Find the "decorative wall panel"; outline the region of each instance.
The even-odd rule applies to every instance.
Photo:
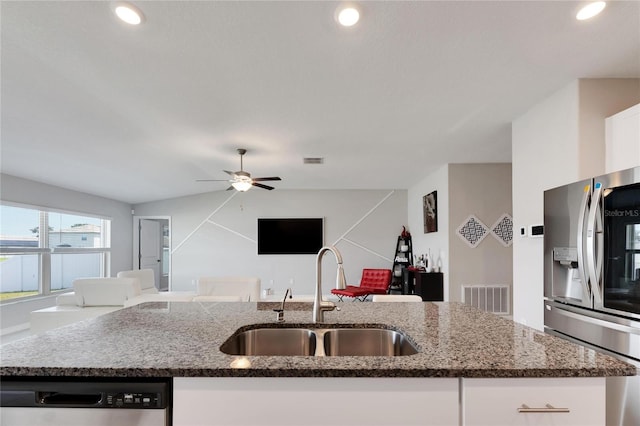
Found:
[[[489,234],[489,230],[475,215],[471,215],[456,229],[456,235],[464,241],[469,247],[474,248]]]
[[[492,236],[496,238],[503,246],[508,247],[513,243],[513,222],[512,217],[508,214],[503,214],[496,222],[491,228],[491,232]]]

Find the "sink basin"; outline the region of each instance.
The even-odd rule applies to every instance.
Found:
[[[224,353],[231,355],[258,356],[403,356],[417,354],[418,350],[403,333],[381,327],[369,328],[284,328],[257,328],[235,333],[221,345],[220,350]]]
[[[373,328],[345,328],[341,329],[329,329],[324,332],[323,342],[325,355],[330,356],[403,356],[417,354],[417,350],[404,334],[394,330]]]
[[[294,328],[256,328],[235,334],[225,341],[219,349],[223,352],[231,355],[282,356],[311,356],[315,354],[317,338],[314,332],[308,329]]]

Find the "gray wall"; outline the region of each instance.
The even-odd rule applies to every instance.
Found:
[[[489,230],[505,213],[512,216],[511,164],[449,164],[449,240],[450,301],[462,301],[462,286],[467,285],[512,285],[512,246],[506,247],[489,233],[475,248],[469,247],[457,234],[456,229],[471,215],[475,215]]]
[[[106,217],[111,219],[111,264],[110,273],[114,277],[118,271],[131,269],[132,237],[132,224],[131,205],[121,202],[15,177],[1,173],[0,178],[0,196],[2,200],[28,205]],[[0,306],[0,318],[3,330],[13,327],[18,327],[28,322],[29,312],[56,304],[55,297],[44,297],[22,302],[7,303]]]
[[[201,276],[247,275],[260,277],[263,288],[270,287],[282,295],[287,287],[292,286],[294,294],[313,294],[315,280],[315,255],[257,255],[257,217],[325,217],[325,245],[336,244],[344,259],[345,273],[350,284],[358,284],[363,267],[390,268],[397,236],[407,221],[407,190],[280,190],[268,191],[253,189],[245,193],[219,191],[135,205],[135,215],[171,216],[172,283],[170,288],[175,291],[195,290],[195,280]],[[323,260],[323,290],[326,295],[335,282],[335,262],[329,253]]]
[[[475,248],[470,248],[456,234],[457,228],[472,214],[479,218],[487,227],[491,227],[504,213],[511,214],[512,210],[511,177],[511,164],[449,164],[442,167],[410,188],[408,199],[410,227],[413,237],[415,253],[425,253],[430,250],[435,261],[441,255],[443,264],[445,300],[462,301],[462,285],[473,285],[512,284],[512,249],[499,243],[493,236],[489,235]],[[437,190],[438,232],[425,234],[423,230],[422,196]]]

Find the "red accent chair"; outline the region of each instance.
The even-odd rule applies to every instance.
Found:
[[[389,269],[363,269],[361,281],[359,286],[348,285],[345,289],[332,289],[330,293],[337,295],[341,302],[343,297],[353,297],[354,300],[365,301],[370,294],[387,294],[391,283],[392,271]]]

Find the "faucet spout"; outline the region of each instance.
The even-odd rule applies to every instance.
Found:
[[[288,288],[285,293],[285,295],[282,301],[281,310],[284,311],[286,299],[288,295],[290,299],[291,298],[293,297],[292,290],[291,288]]]
[[[321,271],[322,267],[321,262],[322,258],[327,251],[333,252],[338,266],[337,271],[336,288],[346,288],[346,279],[344,273],[342,256],[335,246],[324,246],[318,252],[316,260],[316,283],[313,308],[313,323],[324,322],[324,312],[336,309],[336,305],[330,301],[324,301],[322,298],[322,286]]]
[[[277,321],[281,322],[284,321],[284,312],[285,304],[287,297],[292,298],[293,296],[291,288],[288,288],[285,293],[284,297],[282,301],[281,308],[279,309],[273,309],[273,311],[277,313],[277,318],[276,316]]]

